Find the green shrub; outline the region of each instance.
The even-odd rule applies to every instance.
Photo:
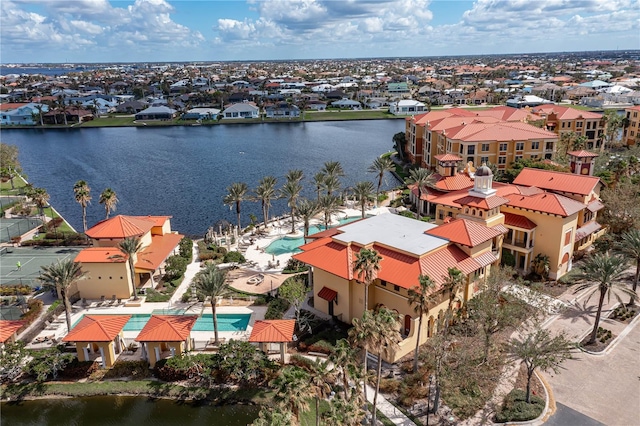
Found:
[[[288,309],[290,305],[285,299],[275,298],[269,302],[267,310],[265,314],[265,319],[269,320],[272,319],[282,319],[283,315]]]
[[[95,371],[99,370],[99,364],[94,361],[85,361],[81,362],[75,357],[59,374],[62,379],[69,380],[77,380],[87,378]]]
[[[245,263],[246,261],[245,257],[240,252],[236,251],[230,251],[224,255],[223,262],[226,263]]]
[[[527,421],[532,420],[540,416],[545,406],[545,401],[540,397],[533,395],[531,397],[531,403],[526,403],[526,392],[519,389],[514,389],[506,396],[503,405],[500,410],[496,415],[496,421],[502,423],[513,421]]]
[[[415,219],[416,218],[415,214],[411,211],[410,210],[406,210],[401,212],[400,211],[399,215],[406,217]]]
[[[503,249],[502,254],[501,261],[501,265],[507,265],[505,266],[515,267],[515,261],[516,263],[515,257],[512,253],[507,250]]]
[[[302,262],[296,259],[292,258],[290,258],[285,267],[283,271],[284,274],[288,274],[302,272],[307,270],[307,265]]]
[[[193,252],[192,248],[193,246],[193,242],[190,238],[186,237],[185,237],[180,241],[179,246],[179,252],[180,256],[188,260],[189,264],[192,260],[192,256]]]
[[[187,259],[183,257],[176,255],[172,255],[167,258],[165,267],[166,275],[168,280],[172,280],[183,276],[186,270],[188,263]]]

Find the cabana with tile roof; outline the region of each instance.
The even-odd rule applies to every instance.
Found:
[[[285,350],[286,344],[294,341],[294,333],[296,320],[259,320],[255,322],[248,342],[258,343],[261,350],[268,354],[271,344],[279,344],[280,348],[281,362],[285,363]]]
[[[20,329],[25,325],[25,321],[15,320],[0,320],[0,351],[5,344],[15,343],[17,339],[17,334]]]
[[[132,315],[84,315],[80,322],[61,340],[77,344],[76,345],[77,356],[79,361],[88,361],[99,358],[103,368],[109,368],[115,363],[116,357],[119,354],[125,349],[123,331],[125,325],[130,319]]]
[[[176,356],[180,356],[185,352],[193,349],[193,342],[190,333],[198,317],[193,315],[152,315],[135,340],[142,344],[142,354],[149,362],[151,368],[153,368],[157,362],[164,358]]]

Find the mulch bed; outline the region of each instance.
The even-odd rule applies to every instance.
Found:
[[[640,307],[637,305],[630,306],[626,306],[626,311],[633,313],[630,316],[625,314],[622,318],[615,313],[620,307],[613,311],[609,316],[609,318],[615,320],[624,324],[629,324],[634,318],[640,314]]]
[[[521,364],[516,381],[514,385],[514,389],[526,390],[527,376],[526,366],[523,364]],[[531,394],[538,396],[544,399],[545,397],[545,393],[544,388],[542,384],[534,374],[531,381]]]
[[[591,344],[587,344],[591,334],[591,331],[580,343],[580,347],[585,350],[590,352],[594,352],[596,353],[604,351],[611,343],[615,339],[616,335],[614,334],[611,338],[607,340],[603,343],[598,339],[596,339],[595,343]]]

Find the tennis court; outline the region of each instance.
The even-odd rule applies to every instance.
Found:
[[[0,221],[0,242],[3,243],[9,242],[12,238],[25,235],[25,234],[42,225],[42,220],[34,218],[3,218]]]
[[[35,287],[40,285],[38,278],[41,272],[41,266],[45,266],[69,258],[73,259],[82,248],[70,247],[3,247],[0,251],[0,285],[28,285]],[[18,261],[20,265],[18,269]]]

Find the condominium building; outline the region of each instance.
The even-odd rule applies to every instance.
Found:
[[[640,105],[625,109],[625,115],[626,121],[625,126],[623,130],[623,141],[627,146],[631,146],[636,144],[640,142]]]

